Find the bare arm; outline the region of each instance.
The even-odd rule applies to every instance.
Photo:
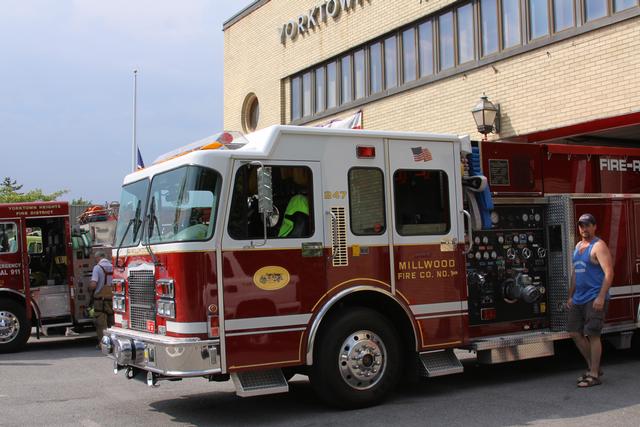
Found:
[[[605,275],[599,295],[594,301],[593,306],[595,309],[599,311],[603,309],[606,295],[610,287],[611,287],[614,275],[613,264],[611,253],[607,245],[601,240],[594,248],[594,255],[603,270]]]

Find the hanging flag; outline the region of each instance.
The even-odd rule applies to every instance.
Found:
[[[145,167],[140,151],[138,147],[137,150],[137,155],[136,166],[136,170],[140,170],[145,168]]]
[[[335,119],[323,124],[317,125],[317,127],[331,128],[350,129],[363,129],[363,113],[361,109],[353,115],[345,119]]]
[[[413,156],[414,161],[418,162],[420,161],[424,161],[424,162],[433,160],[432,155],[428,149],[427,148],[417,147],[413,147],[415,148],[411,148],[411,149]]]

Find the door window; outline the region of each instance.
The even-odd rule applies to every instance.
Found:
[[[271,239],[280,238],[307,238],[312,236],[314,231],[313,214],[313,195],[312,171],[306,166],[270,166],[272,171],[273,204],[279,215],[278,222],[267,224],[267,237]],[[228,232],[231,237],[236,240],[264,239],[264,229],[263,216],[258,210],[257,167],[252,165],[244,165],[237,170],[232,197],[231,209],[229,217]]]
[[[10,222],[6,223],[0,223],[0,253],[16,253],[18,249],[18,245],[17,224]]]
[[[451,227],[449,200],[448,178],[446,172],[439,170],[397,170],[394,175],[394,184],[396,227],[397,233],[404,236],[421,235],[443,235],[448,233]]]
[[[353,234],[358,235],[379,235],[384,233],[386,229],[384,187],[383,174],[381,170],[376,168],[355,168],[350,170],[348,175],[349,183],[349,196],[351,227]]]

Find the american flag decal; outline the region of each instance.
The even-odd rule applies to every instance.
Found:
[[[423,161],[425,162],[430,161],[433,159],[431,152],[426,148],[419,147],[415,147],[411,149],[413,155],[414,161],[418,162]]]

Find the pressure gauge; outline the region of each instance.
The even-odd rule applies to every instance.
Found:
[[[529,217],[527,213],[523,213],[522,216],[522,218],[523,222],[527,222],[529,219]]]
[[[540,222],[541,218],[541,215],[538,213],[536,213],[534,217],[534,218],[536,222]]]
[[[500,235],[499,237],[498,235],[498,242],[499,244],[503,244],[504,242],[504,236]]]
[[[489,243],[489,240],[487,236],[484,236],[482,240],[482,243],[486,245]]]
[[[491,221],[494,225],[498,223],[500,218],[498,213],[496,211],[492,211],[491,214]]]

